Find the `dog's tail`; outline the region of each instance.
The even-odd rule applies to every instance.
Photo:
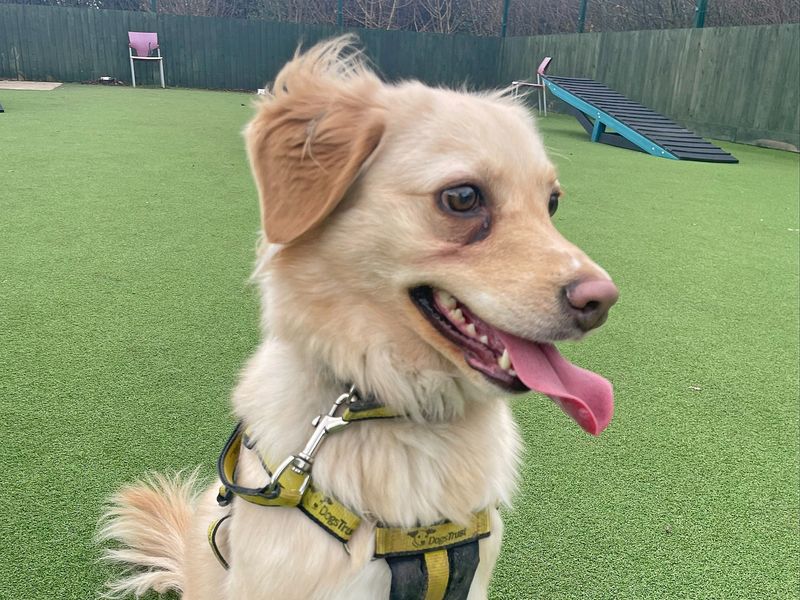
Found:
[[[108,583],[106,597],[117,598],[133,594],[137,598],[151,590],[162,593],[172,590],[180,592],[184,590],[185,575],[184,558],[196,497],[198,469],[188,474],[178,473],[172,476],[153,473],[143,480],[125,487],[112,497],[111,502],[102,519],[98,536],[100,540],[117,542],[120,546],[105,551],[103,558],[111,562],[124,564],[127,569],[120,579]]]

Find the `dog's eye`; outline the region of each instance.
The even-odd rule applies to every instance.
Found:
[[[440,199],[443,206],[454,212],[463,213],[472,211],[480,205],[480,192],[476,187],[468,185],[446,189],[441,194]]]
[[[560,194],[559,192],[552,192],[549,198],[548,209],[550,216],[553,216],[557,210]]]

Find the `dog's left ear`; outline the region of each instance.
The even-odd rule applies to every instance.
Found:
[[[374,77],[336,79],[328,72],[312,77],[314,68],[307,68],[308,56],[301,56],[287,66],[276,81],[274,95],[266,101],[245,133],[252,170],[260,193],[262,224],[269,242],[288,244],[318,225],[336,208],[381,140],[384,129],[383,111],[369,102],[379,81]]]

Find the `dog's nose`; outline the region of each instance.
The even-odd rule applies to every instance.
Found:
[[[619,292],[613,281],[606,279],[577,280],[565,287],[565,293],[569,310],[576,320],[579,328],[584,331],[588,331],[601,325],[606,320],[609,308],[618,300]]]

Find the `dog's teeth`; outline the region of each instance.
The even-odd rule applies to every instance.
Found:
[[[503,353],[497,362],[501,369],[508,370],[511,366],[510,358],[507,350],[504,350]]]
[[[466,326],[466,333],[471,337],[476,337],[476,329],[474,324],[471,323]]]
[[[515,371],[512,369],[508,369],[508,372],[512,377],[516,377],[517,375],[516,371]]]
[[[456,308],[458,309],[452,310],[450,311],[450,315],[453,321],[460,324],[465,322],[465,320],[461,309]]]
[[[488,336],[484,335],[483,335],[479,337],[479,340],[482,344],[487,345],[488,345]]]
[[[456,299],[453,296],[446,292],[441,290],[436,291],[437,300],[444,306],[448,309],[453,309],[456,307],[457,303]]]

